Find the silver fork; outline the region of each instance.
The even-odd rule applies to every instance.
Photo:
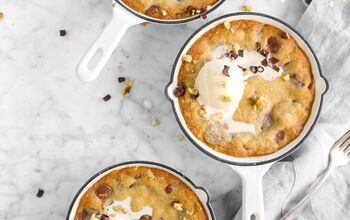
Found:
[[[326,169],[323,173],[313,185],[305,196],[297,205],[281,218],[281,220],[292,220],[295,215],[304,208],[306,204],[310,201],[312,196],[318,191],[320,187],[325,181],[336,167],[344,165],[350,161],[350,129],[334,144],[330,150],[329,154],[328,165]]]

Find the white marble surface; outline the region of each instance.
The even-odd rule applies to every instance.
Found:
[[[129,29],[98,79],[90,84],[80,84],[75,75],[75,69],[78,61],[109,20],[111,16],[111,2],[107,0],[63,0],[59,1],[47,0],[0,0],[0,11],[4,13],[4,18],[0,24],[0,219],[18,220],[23,219],[63,219],[74,194],[90,176],[109,165],[130,160],[150,160],[162,162],[183,172],[197,183],[206,187],[212,196],[212,201],[218,220],[231,219],[240,204],[240,180],[229,167],[204,155],[187,141],[179,142],[176,137],[182,133],[176,123],[169,103],[164,96],[163,89],[169,79],[171,67],[178,51],[189,35],[206,21],[198,21],[185,26],[161,26],[157,25],[135,26]],[[253,1],[227,0],[209,19],[225,13],[240,11],[240,6],[244,4],[253,5],[255,11],[266,13],[280,18],[294,26],[306,8],[300,0],[257,0]],[[126,69],[125,76],[136,81],[130,97],[126,99],[121,96],[123,85],[117,83],[118,66],[122,66]],[[268,175],[278,175],[283,166],[277,163]],[[142,104],[145,99],[153,101],[153,108],[149,112]],[[153,127],[150,122],[152,115],[160,119],[160,126]],[[35,197],[39,187],[46,192],[42,198]],[[59,36],[59,29],[66,29],[68,33],[64,38]],[[101,100],[107,94],[111,94],[112,99],[107,103]]]

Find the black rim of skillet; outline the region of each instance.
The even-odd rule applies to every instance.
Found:
[[[195,183],[182,173],[179,171],[175,169],[164,164],[150,161],[145,161],[141,160],[139,161],[132,161],[124,162],[112,165],[100,171],[87,180],[85,183],[79,190],[74,197],[69,208],[67,213],[66,220],[69,220],[74,205],[82,192],[87,186],[89,184],[98,177],[103,174],[115,168],[126,165],[141,165],[139,166],[146,165],[144,166],[151,165],[158,166],[175,173],[183,178],[196,189],[202,190],[206,195],[207,196],[207,200],[205,204],[208,209],[213,220],[216,220],[214,213],[210,204],[210,196],[208,192],[204,187],[196,185]]]
[[[154,19],[151,17],[147,16],[132,9],[128,7],[123,3],[122,4],[121,0],[113,0],[116,2],[125,9],[132,14],[142,19],[153,23],[166,24],[180,24],[189,22],[197,19],[201,17],[201,15],[200,14],[189,17],[184,19],[172,20],[166,20]],[[208,14],[215,10],[217,8],[227,0],[221,0],[218,2],[212,7],[207,11],[204,13]]]
[[[253,12],[239,12],[237,13],[232,13],[221,16],[214,19],[210,21],[204,25],[194,32],[184,44],[178,54],[174,63],[171,74],[169,83],[165,86],[165,95],[171,103],[174,114],[177,122],[185,136],[189,139],[191,143],[195,146],[201,151],[210,157],[222,162],[233,165],[244,166],[252,166],[261,165],[273,162],[278,161],[291,154],[300,147],[304,140],[309,136],[315,125],[319,117],[321,110],[323,102],[323,97],[327,92],[329,87],[327,79],[323,76],[321,66],[317,57],[315,53],[310,45],[299,32],[288,24],[281,20],[272,16],[261,13]],[[239,16],[241,15],[251,15],[263,17],[271,19],[276,21],[284,25],[291,30],[301,38],[305,43],[311,52],[316,61],[318,70],[319,68],[320,77],[324,79],[326,86],[325,91],[321,95],[320,100],[320,104],[315,118],[310,128],[302,139],[292,148],[290,150],[279,156],[271,159],[259,162],[238,162],[231,160],[227,160],[213,154],[208,151],[203,147],[202,147],[193,139],[191,137],[184,127],[179,118],[178,113],[175,108],[175,101],[170,98],[168,93],[168,89],[174,82],[175,69],[178,64],[180,57],[183,52],[185,48],[189,43],[197,34],[208,26],[215,22],[219,20],[224,20],[225,18]]]

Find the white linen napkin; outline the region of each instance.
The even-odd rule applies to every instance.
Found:
[[[350,0],[313,0],[311,4],[299,22],[296,28],[311,45],[320,61],[324,75],[327,79],[330,87],[324,98],[323,106],[319,120],[311,134],[306,140],[298,151],[291,156],[291,161],[277,162],[265,176],[263,181],[265,202],[265,214],[267,220],[278,219],[303,198],[306,192],[317,177],[325,168],[327,164],[329,150],[333,143],[344,133],[350,129]],[[300,213],[296,219],[301,220],[311,220],[315,219],[330,220],[350,220],[350,164],[335,170],[319,192],[313,198],[310,204]],[[235,219],[240,219],[239,212]]]

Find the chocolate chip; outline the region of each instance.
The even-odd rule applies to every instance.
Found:
[[[159,6],[153,5],[149,7],[145,12],[146,15],[158,14],[160,10],[159,11]]]
[[[256,50],[259,51],[260,51],[261,47],[261,46],[260,42],[256,42]]]
[[[240,57],[244,57],[244,50],[240,50],[242,49],[238,50],[238,54]]]
[[[137,182],[136,181],[130,185],[129,184],[129,188],[132,188],[136,186]]]
[[[229,77],[230,75],[229,76],[229,71],[230,67],[226,65],[224,65],[224,67],[222,71],[222,72],[224,75]]]
[[[274,57],[270,57],[272,58],[269,58],[269,62],[273,64],[275,64],[280,61],[276,58]]]
[[[67,31],[63,29],[64,30],[60,30],[59,33],[61,37],[66,35],[67,33]]]
[[[169,194],[175,189],[178,187],[178,184],[174,183],[170,183],[172,184],[167,185],[165,189],[165,191],[168,195]]]
[[[259,72],[259,73],[264,71],[264,67],[260,66],[257,67],[257,72]]]
[[[184,95],[186,91],[186,87],[185,84],[179,84],[175,89],[173,92],[176,97],[178,98]]]
[[[235,52],[231,50],[231,51],[228,52],[224,54],[226,57],[236,59],[238,56],[239,55]]]
[[[282,45],[281,43],[276,36],[273,36],[269,37],[267,42],[267,46],[271,52],[275,53],[278,52]]]
[[[281,38],[285,39],[289,39],[290,37],[288,33],[287,32],[283,32],[281,35]]]
[[[203,19],[207,19],[207,10],[206,9],[202,9],[200,13],[200,17]]]
[[[284,140],[285,136],[285,132],[282,130],[280,130],[276,135],[275,139],[277,143],[279,143]]]
[[[290,75],[290,80],[293,85],[299,88],[305,87],[304,86],[305,84],[296,77],[298,76],[294,73],[293,73],[291,74]]]
[[[272,64],[271,67],[273,69],[277,72],[279,72],[280,68],[276,65]]]
[[[104,97],[103,98],[104,101],[106,102],[110,100],[111,98],[111,96],[109,94]]]
[[[271,113],[267,113],[269,114],[265,114],[264,118],[263,118],[261,126],[261,130],[264,130],[272,126],[274,122],[274,121],[273,117]]]
[[[125,81],[127,79],[124,77],[118,77],[118,82],[120,83]]]
[[[285,70],[290,67],[291,62],[288,62],[284,64],[282,68]]]
[[[109,220],[110,219],[108,215],[104,214],[101,216],[101,220]]]
[[[95,193],[98,198],[102,199],[106,199],[112,195],[113,191],[113,190],[109,185],[105,183],[101,183],[95,190]]]
[[[313,87],[313,82],[311,82],[308,86],[307,88],[310,89],[314,88]]]
[[[268,63],[267,59],[265,59],[261,61],[261,64],[266,67],[267,65],[268,67]]]
[[[36,197],[41,198],[44,194],[44,190],[40,188],[39,188],[37,193],[36,196]]]
[[[255,74],[256,72],[257,74],[258,70],[257,66],[250,66],[250,71]]]
[[[267,50],[263,49],[262,49],[259,51],[258,52],[265,57],[267,57],[269,53]]]
[[[138,174],[134,176],[135,179],[139,179],[143,176],[140,174]]]
[[[152,220],[152,216],[147,215],[143,215],[138,219],[141,220]]]
[[[82,209],[84,210],[78,214],[78,220],[86,220],[90,219],[90,217],[88,211],[86,209]]]

